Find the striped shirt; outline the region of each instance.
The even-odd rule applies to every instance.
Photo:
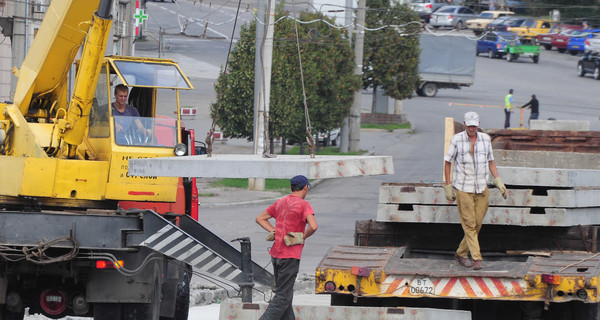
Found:
[[[484,133],[477,132],[477,139],[474,146],[474,157],[470,153],[471,142],[465,130],[453,136],[446,154],[444,160],[450,162],[454,162],[454,169],[452,179],[452,183],[453,187],[461,191],[469,193],[481,193],[486,189],[489,176],[489,161],[494,160],[493,155],[490,136]]]

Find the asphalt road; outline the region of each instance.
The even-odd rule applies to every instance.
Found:
[[[415,128],[415,133],[361,132],[361,149],[372,151],[376,154],[393,155],[396,174],[387,176],[334,179],[325,181],[309,192],[308,199],[315,208],[319,231],[307,241],[301,265],[301,272],[313,273],[316,266],[331,246],[339,244],[353,244],[354,221],[361,219],[375,219],[380,182],[405,182],[440,181],[442,177],[443,133],[444,117],[451,117],[460,120],[466,111],[477,111],[481,116],[481,126],[485,128],[502,128],[504,121],[502,108],[486,108],[449,106],[449,102],[469,104],[501,105],[509,89],[514,89],[516,105],[526,104],[532,94],[536,94],[540,102],[540,119],[579,120],[589,121],[592,130],[600,130],[599,110],[597,94],[600,83],[589,77],[581,78],[575,74],[578,57],[542,50],[539,64],[534,64],[530,58],[521,58],[514,62],[480,56],[476,60],[475,85],[459,90],[447,89],[439,91],[435,98],[414,97],[403,102],[403,111]],[[148,3],[151,17],[148,27],[148,35],[157,30],[159,25],[166,30],[176,30],[176,14],[199,17],[211,11],[210,20],[216,23],[205,30],[208,37],[189,37],[191,33],[202,34],[204,29],[197,23],[185,30],[187,36],[168,34],[163,36],[163,43],[169,43],[161,52],[161,56],[176,59],[190,78],[196,89],[181,96],[181,104],[199,107],[198,119],[185,121],[187,126],[196,129],[200,136],[210,128],[209,105],[215,98],[212,85],[225,61],[229,40],[225,38],[217,39],[219,34],[224,35],[231,33],[231,24],[221,23],[231,18],[235,11],[232,7],[222,6],[212,12],[209,8],[186,7],[190,2],[179,1],[180,11],[174,10],[177,4],[163,3]],[[253,220],[267,205],[256,206],[201,209],[200,218],[203,224],[224,239],[232,239],[249,235],[253,244],[252,258],[265,267],[270,263],[263,231]],[[150,36],[148,41],[137,43],[136,55],[157,56],[157,44]],[[247,147],[251,144],[243,140],[230,140],[227,144]],[[363,94],[363,109],[369,110],[371,95]],[[519,126],[519,112],[512,115],[512,127]],[[525,124],[529,114],[525,111]],[[213,2],[213,9],[219,6]]]

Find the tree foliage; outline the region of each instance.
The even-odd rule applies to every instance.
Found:
[[[600,7],[597,0],[541,0],[538,2],[531,3],[531,8],[537,13],[546,15],[551,10],[556,9],[560,11],[561,19],[562,20],[568,23],[580,23],[584,21],[588,21],[591,27],[596,27],[600,26]]]
[[[354,92],[360,89],[360,79],[353,75],[354,57],[344,30],[333,28],[321,21],[326,20],[333,24],[332,20],[315,13],[302,13],[299,19],[303,21],[317,21],[309,24],[297,23],[306,93],[306,97],[313,134],[339,127],[351,107]],[[278,9],[275,20],[273,51],[269,120],[269,130],[271,137],[281,137],[298,141],[305,141],[306,132],[303,97],[294,19],[280,18],[289,14]],[[211,105],[211,115],[225,135],[229,137],[253,139],[255,34],[256,22],[242,26],[240,38],[231,54],[228,70],[222,70],[215,85],[218,100]]]
[[[395,1],[391,5],[389,0],[367,0],[366,26],[371,29],[380,29],[368,32],[365,38],[363,87],[384,88],[386,95],[396,99],[405,99],[411,96],[419,79],[418,70],[419,57],[420,53],[419,42],[420,27],[418,15],[405,4],[399,4]],[[385,27],[387,26],[402,26],[400,27]]]

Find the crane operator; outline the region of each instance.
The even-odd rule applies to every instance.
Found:
[[[137,128],[146,138],[152,136],[152,130],[145,128],[140,119],[133,119],[129,117],[140,117],[138,110],[134,107],[127,104],[127,100],[129,91],[127,87],[122,84],[117,84],[114,89],[115,101],[112,105],[112,116],[117,117],[126,116],[126,118],[115,119],[116,140],[119,145],[131,145],[134,141],[128,133],[133,122]]]

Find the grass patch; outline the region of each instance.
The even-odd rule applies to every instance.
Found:
[[[212,197],[217,195],[214,193],[199,193],[198,196],[201,197]]]
[[[315,153],[317,155],[362,155],[366,153],[368,152],[364,150],[362,150],[356,152],[340,153],[339,148],[335,147],[319,147]],[[299,155],[300,153],[300,146],[294,146],[286,150],[286,154],[289,155]],[[304,151],[307,156],[308,154],[308,150],[305,146]]]
[[[214,182],[211,186],[218,187],[239,188],[248,189],[248,178],[225,178]],[[290,179],[265,179],[265,190],[287,192],[285,191],[289,191],[290,185]]]
[[[410,122],[408,122],[404,124],[361,124],[361,128],[372,129],[384,129],[390,132],[391,132],[396,129],[410,129]]]

